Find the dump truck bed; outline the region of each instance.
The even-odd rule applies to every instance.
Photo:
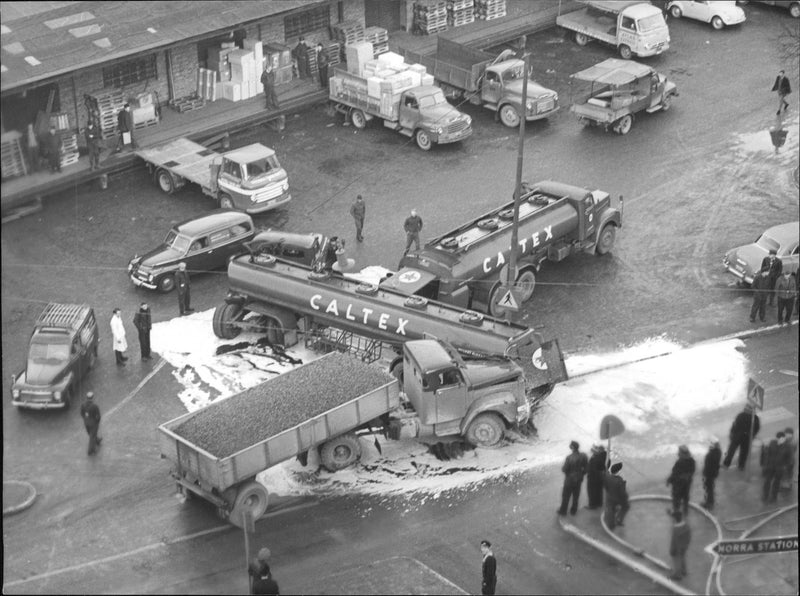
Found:
[[[211,171],[210,167],[215,158],[221,158],[218,153],[204,146],[185,138],[179,138],[161,145],[138,150],[136,154],[149,163],[157,167],[162,167],[179,176],[189,181],[200,185],[205,188],[211,188]]]
[[[257,386],[165,423],[157,427],[160,453],[174,464],[173,472],[176,476],[198,484],[205,490],[220,492],[271,467],[330,439],[353,430],[399,406],[399,390],[397,381],[387,373],[346,354],[332,353],[269,380]]]
[[[424,65],[428,73],[433,75],[437,81],[469,92],[478,91],[480,78],[483,74],[487,65],[495,58],[491,55],[450,40],[439,38],[437,42],[437,51],[435,55],[424,55],[408,50],[404,50],[404,57],[409,64],[415,62]]]

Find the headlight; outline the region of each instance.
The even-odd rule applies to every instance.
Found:
[[[471,117],[469,116],[465,116],[465,120],[467,124],[467,125],[471,125]]]
[[[441,135],[443,133],[443,129],[440,125],[440,127],[437,127],[434,132],[437,134]]]
[[[526,109],[530,111],[531,110],[533,109],[534,105],[532,101],[528,100],[527,99],[526,105]]]
[[[150,272],[147,276],[148,282],[152,283],[154,279],[154,275],[151,273]]]
[[[60,391],[55,391],[53,394],[54,399],[57,401],[61,401],[62,396],[62,392]]]
[[[18,399],[20,396],[20,390],[15,388],[11,390],[12,398],[14,399]]]

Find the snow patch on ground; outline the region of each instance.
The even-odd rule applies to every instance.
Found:
[[[795,164],[797,160],[798,149],[800,145],[800,119],[796,116],[790,120],[784,122],[782,128],[788,132],[785,143],[776,154],[770,132],[774,126],[750,133],[737,134],[734,151],[744,156],[751,156],[755,154],[772,154],[776,160],[783,164]]]

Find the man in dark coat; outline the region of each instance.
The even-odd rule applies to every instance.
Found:
[[[777,257],[777,251],[773,249],[762,261],[761,270],[768,269],[769,285],[769,305],[773,305],[775,300],[775,288],[777,280],[781,276],[783,268],[782,260]]]
[[[264,89],[266,109],[271,110],[277,110],[280,108],[275,89],[275,74],[271,64],[268,60],[261,76],[260,81]]]
[[[134,316],[133,322],[138,332],[141,356],[142,360],[151,360],[150,338],[150,334],[152,323],[151,313],[147,302],[142,302],[139,310]]]
[[[297,45],[291,52],[292,56],[297,61],[298,75],[300,79],[304,78],[309,75],[308,48],[303,37],[301,36]]]
[[[591,450],[592,454],[588,461],[587,478],[588,509],[596,509],[602,507],[603,503],[603,477],[606,471],[606,453],[605,448],[601,445],[594,445]]]
[[[671,533],[670,550],[670,554],[673,563],[671,572],[670,579],[677,580],[683,579],[687,575],[686,566],[686,555],[691,539],[691,530],[686,520],[686,516],[679,511],[675,510],[671,514],[673,518],[673,524]]]
[[[412,208],[410,215],[406,219],[404,223],[404,228],[407,238],[406,246],[403,254],[406,256],[413,242],[415,245],[415,250],[419,251],[420,245],[419,234],[423,226],[422,218],[418,215],[416,210]]]
[[[495,594],[497,578],[496,569],[496,560],[491,549],[491,543],[487,540],[482,540],[480,545],[483,558],[482,563],[482,595],[487,596],[492,596]]]
[[[775,114],[780,115],[781,111],[784,111],[790,106],[786,98],[791,92],[791,87],[788,79],[785,75],[784,70],[781,70],[776,78],[771,90],[778,93],[779,99],[779,105],[777,113]]]
[[[357,195],[356,201],[353,204],[350,209],[350,213],[354,220],[356,231],[356,239],[358,242],[362,242],[364,238],[362,233],[365,217],[365,204],[362,195]]]
[[[321,43],[318,43],[316,51],[318,73],[321,86],[323,89],[327,89],[329,85],[329,77],[328,73],[329,63],[329,58],[327,52],[323,47]]]
[[[89,391],[86,395],[86,400],[81,406],[80,413],[84,423],[86,431],[89,436],[88,455],[94,455],[102,440],[98,435],[99,427],[101,416],[99,408],[94,401],[94,393]]]
[[[50,167],[51,172],[61,172],[61,155],[63,147],[61,137],[54,126],[51,126],[48,133],[45,136],[42,143],[42,149]]]
[[[787,456],[789,451],[784,447],[785,443],[785,433],[780,430],[776,435],[764,449],[762,459],[762,463],[764,480],[762,498],[764,503],[772,503],[776,502],[778,493],[783,475],[787,472],[791,462]]]
[[[259,550],[257,557],[248,567],[248,572],[250,576],[250,594],[257,595],[279,595],[279,586],[272,576],[268,561],[271,555],[270,549],[265,547]]]
[[[696,464],[686,445],[681,445],[678,450],[678,458],[673,467],[670,475],[667,479],[666,483],[672,487],[672,497],[673,511],[683,511],[684,517],[688,515],[691,485],[696,468]]]
[[[769,273],[768,269],[763,269],[755,276],[751,285],[751,289],[753,294],[753,301],[750,313],[750,322],[754,322],[757,313],[761,322],[765,321],[767,298],[771,293],[770,288]]]
[[[99,169],[99,159],[102,147],[102,137],[100,131],[95,127],[93,122],[89,121],[85,130],[85,138],[90,160],[90,166],[91,170]]]
[[[175,274],[175,281],[177,289],[179,307],[180,315],[183,316],[195,311],[190,306],[190,279],[185,262],[180,262],[178,271]]]
[[[723,463],[724,468],[729,468],[737,448],[739,449],[738,464],[739,470],[744,470],[749,453],[750,447],[750,434],[751,418],[752,416],[753,432],[752,437],[755,438],[760,430],[760,421],[758,416],[753,413],[752,407],[748,404],[742,412],[737,415],[731,427],[729,436],[730,442]]]
[[[794,307],[796,282],[792,278],[792,274],[787,268],[776,282],[775,291],[777,298],[777,319],[779,324],[787,324],[791,321],[792,312]]]
[[[134,137],[134,127],[132,111],[131,112],[130,104],[126,103],[123,108],[117,115],[117,126],[119,134],[116,147],[114,152],[120,152],[125,143],[124,137],[126,132],[130,134],[130,141],[132,148],[136,149],[138,146]]]
[[[715,502],[715,482],[719,473],[721,457],[721,449],[717,437],[712,437],[709,441],[709,449],[705,457],[702,473],[704,492],[705,490],[705,499],[701,506],[708,510],[713,510]]]
[[[628,494],[625,480],[619,475],[622,468],[622,463],[618,462],[611,465],[604,475],[605,503],[604,519],[608,528],[612,530],[618,525],[623,526],[625,516],[630,507]]]
[[[562,471],[565,476],[562,491],[562,496],[561,505],[558,511],[558,515],[565,515],[571,498],[572,504],[570,508],[570,514],[575,515],[577,513],[580,490],[583,478],[586,473],[588,465],[588,460],[586,455],[579,451],[579,444],[575,441],[571,441],[570,446],[571,453],[567,457],[562,467]]]

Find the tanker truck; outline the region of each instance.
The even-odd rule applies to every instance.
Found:
[[[389,346],[400,354],[406,341],[435,338],[452,346],[465,360],[501,363],[512,359],[524,372],[527,392],[534,397],[546,395],[556,383],[567,379],[563,357],[556,338],[547,336],[545,331],[498,319],[470,310],[418,296],[409,296],[393,289],[355,280],[337,272],[320,272],[311,267],[274,256],[257,253],[233,258],[228,265],[229,291],[224,302],[216,308],[213,319],[213,329],[216,336],[225,339],[233,339],[244,329],[255,327],[265,330],[268,341],[289,347],[298,344],[302,336],[307,348],[323,351],[350,351],[367,361],[380,359],[382,347]],[[403,379],[403,359],[398,355],[391,363],[392,374]]]
[[[427,242],[420,251],[412,251],[401,259],[399,271],[381,283],[381,289],[443,302],[464,308],[484,310],[496,317],[504,316],[505,308],[499,304],[506,294],[507,269],[510,257],[514,202],[511,201]],[[551,181],[543,181],[533,184],[523,183],[523,193],[520,199],[516,280],[515,285],[522,303],[532,298],[538,271],[545,260],[559,261],[578,251],[605,255],[613,248],[617,230],[622,226],[622,196],[618,208],[612,207],[609,193]]]

